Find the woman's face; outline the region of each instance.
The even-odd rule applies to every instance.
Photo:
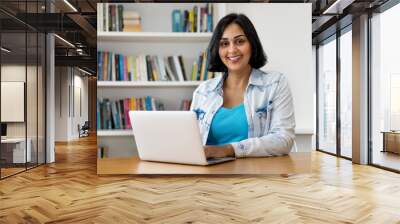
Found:
[[[249,63],[251,55],[251,46],[249,41],[245,35],[241,27],[235,23],[232,23],[227,26],[222,35],[219,45],[219,55],[221,59],[224,64],[228,69],[228,71],[241,71],[249,67]]]

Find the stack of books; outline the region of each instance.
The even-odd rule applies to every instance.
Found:
[[[202,7],[196,6],[189,10],[184,10],[176,9],[172,11],[172,32],[213,32],[213,7],[211,3],[207,3],[206,7]]]
[[[198,59],[193,62],[191,73],[186,73],[184,66],[184,58],[180,55],[176,55],[163,57],[155,55],[144,55],[130,56],[109,52],[104,52],[98,51],[98,80],[101,81],[200,81],[209,79],[215,77],[216,73],[208,72],[208,62],[206,52],[200,52]]]
[[[119,100],[112,101],[106,98],[102,99],[97,99],[97,130],[129,129],[131,128],[131,125],[129,117],[129,111],[133,110],[156,111],[160,111],[165,110],[164,104],[152,97],[148,96],[144,97],[135,97],[127,98]],[[190,110],[191,99],[187,99],[181,101],[181,110]]]
[[[141,30],[141,18],[139,14],[137,12],[133,11],[125,11],[123,14],[123,32],[140,32]]]
[[[102,4],[98,4],[98,9],[97,13],[98,19],[97,30],[106,32],[110,31],[125,32],[139,32],[142,30],[141,23],[141,18],[139,14],[135,11],[129,10],[124,9],[124,5],[120,4],[115,4],[106,3]]]

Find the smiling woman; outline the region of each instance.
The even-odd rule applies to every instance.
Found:
[[[216,72],[224,72],[224,75],[217,77],[202,84],[195,90],[191,107],[197,114],[202,113],[198,118],[201,134],[207,157],[217,157],[234,156],[238,157],[271,156],[284,155],[290,152],[294,143],[294,134],[295,122],[292,95],[286,78],[280,72],[264,72],[258,69],[266,64],[267,59],[256,31],[252,23],[245,15],[233,13],[222,18],[217,25],[208,48],[209,58],[209,71]]]

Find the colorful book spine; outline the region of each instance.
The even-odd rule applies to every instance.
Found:
[[[213,32],[213,6],[211,3],[207,3],[204,7],[199,6],[195,6],[191,9],[187,10],[183,10],[175,9],[172,12],[172,32]]]

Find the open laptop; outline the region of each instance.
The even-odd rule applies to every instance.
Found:
[[[195,112],[189,111],[130,111],[129,114],[132,127],[138,151],[139,157],[142,160],[177,163],[199,165],[209,165],[234,160],[234,157],[215,158],[207,159],[203,147]]]

